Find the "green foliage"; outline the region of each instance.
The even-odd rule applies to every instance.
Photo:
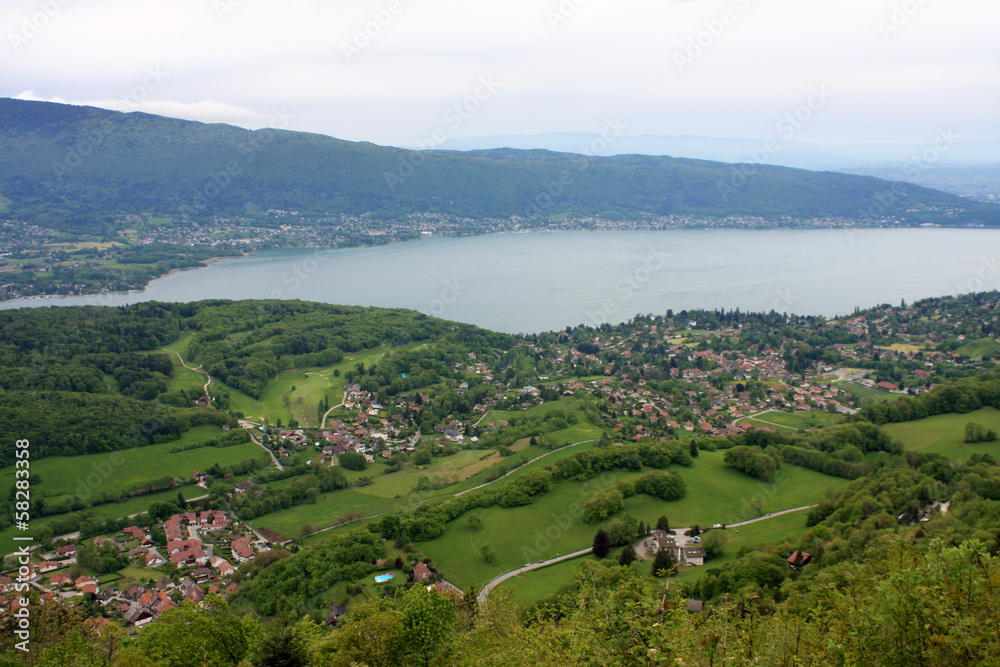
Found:
[[[758,479],[767,482],[773,481],[777,470],[780,466],[780,461],[777,456],[767,453],[759,447],[750,447],[741,445],[727,450],[725,454],[724,461],[727,465]]]
[[[578,156],[540,151],[495,150],[458,153],[447,151],[415,152],[309,134],[267,129],[258,131],[68,105],[8,99],[0,100],[0,187],[17,218],[32,221],[43,218],[70,230],[104,231],[107,213],[125,211],[180,213],[204,219],[219,215],[244,215],[248,206],[258,210],[279,209],[392,218],[423,211],[479,219],[605,213],[628,217],[640,214],[704,216],[716,219],[734,215],[768,218],[833,216],[851,218],[870,206],[913,223],[940,220],[940,211],[947,209],[954,224],[977,222],[994,226],[1000,217],[994,207],[910,184],[900,201],[886,201],[889,184],[876,178],[763,166],[741,184],[720,196],[718,186],[731,180],[730,165],[708,161],[631,155],[590,158],[582,170]],[[66,146],[89,141],[100,135],[102,146],[68,174],[52,168],[66,161]],[[206,173],[225,169],[239,155],[241,168],[214,197],[204,197]],[[568,172],[575,183],[556,198],[543,201],[536,197],[540,183],[558,182]],[[399,178],[400,163],[415,164],[420,163],[417,178]],[[387,187],[386,174],[396,179]]]
[[[344,452],[337,457],[338,464],[345,469],[356,471],[362,471],[366,470],[368,465],[365,457],[363,454],[356,452]]]
[[[592,552],[595,557],[599,559],[603,559],[607,557],[610,551],[612,544],[611,538],[605,530],[601,529],[595,535],[592,546]]]

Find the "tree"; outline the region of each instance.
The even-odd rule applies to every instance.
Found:
[[[669,522],[666,516],[662,515],[657,519],[656,527],[658,531],[659,530],[666,532],[670,532]]]
[[[611,539],[607,532],[602,529],[600,529],[595,536],[593,543],[593,553],[597,558],[602,559],[607,557],[611,548]]]
[[[313,526],[308,523],[304,523],[301,527],[300,532],[301,536],[305,537],[313,532]]]
[[[686,532],[685,530],[685,535],[692,537],[696,537],[700,535],[701,531],[699,524],[693,524]]]
[[[690,444],[690,457],[694,458],[699,456],[699,450],[698,443],[693,439]]]
[[[473,533],[477,531],[480,528],[482,520],[480,516],[475,514],[470,514],[468,518],[468,522],[470,526]]]
[[[339,464],[346,469],[356,471],[364,471],[367,467],[367,460],[363,454],[356,452],[346,452],[339,455],[337,460]]]
[[[677,562],[670,549],[660,548],[657,551],[653,561],[651,570],[653,576],[657,577],[668,576],[672,574]]]
[[[187,500],[186,502],[181,491],[178,491],[178,506],[181,510],[185,510],[188,506]]]
[[[497,555],[495,551],[491,546],[487,544],[483,544],[479,549],[480,554],[486,562],[492,565],[496,564]]]
[[[266,634],[261,644],[256,651],[252,660],[253,667],[307,667],[310,663],[308,650],[305,642],[296,631],[295,627],[287,623],[280,623]]]
[[[637,557],[634,547],[630,545],[623,549],[619,557],[619,564],[622,565],[627,566],[636,561]]]
[[[190,665],[192,656],[197,656],[197,661],[204,664],[237,666],[249,655],[251,647],[259,641],[261,628],[250,616],[241,616],[233,613],[221,597],[210,593],[201,607],[186,601],[178,607],[165,610],[159,620],[145,628],[136,641],[139,648],[162,664]]]
[[[455,607],[448,598],[423,586],[415,586],[404,595],[400,607],[400,619],[403,631],[403,639],[419,665],[440,664],[450,651],[452,645],[456,613]]]
[[[713,530],[704,534],[702,545],[705,551],[707,560],[719,557],[723,555],[725,546],[728,541],[728,536],[725,531],[719,530]]]
[[[644,523],[640,520],[637,532],[637,537],[644,537],[648,532],[646,527]]]

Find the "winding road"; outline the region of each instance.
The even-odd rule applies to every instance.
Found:
[[[490,592],[505,581],[522,573],[541,568],[588,554],[592,551],[592,547],[568,554],[526,565],[516,569],[505,572],[495,578],[485,585],[476,598],[481,607],[485,607]],[[727,529],[746,525],[770,519],[779,516],[812,508],[817,505],[808,505],[769,513],[764,516],[726,525]],[[689,527],[673,529],[675,533],[683,534]]]
[[[205,375],[207,380],[203,388],[203,392],[204,396],[208,397],[208,388],[212,380],[212,378],[207,372],[203,370],[201,365],[194,367],[188,366],[180,354],[180,353],[174,350],[164,347],[163,350],[170,352],[176,355],[184,368]]]

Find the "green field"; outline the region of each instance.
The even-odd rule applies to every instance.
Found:
[[[711,567],[718,567],[736,559],[738,550],[743,546],[750,548],[767,544],[778,544],[788,537],[797,538],[807,529],[805,511],[774,517],[738,528],[725,530],[728,539],[724,554],[701,567],[688,567],[677,573],[671,580],[678,583],[693,584]],[[553,594],[570,581],[582,563],[587,560],[593,560],[592,555],[579,558],[522,574],[507,580],[499,588],[513,590],[513,602],[530,606]],[[649,562],[644,560],[637,566],[641,574],[648,574]],[[616,561],[619,550],[615,549],[608,560]]]
[[[509,590],[513,592],[512,602],[524,605],[533,605],[541,600],[554,594],[564,585],[570,581],[583,562],[596,560],[590,554],[581,557],[566,561],[518,575],[507,580],[495,590]]]
[[[1000,349],[1000,344],[995,339],[989,338],[986,338],[968,342],[955,350],[956,353],[968,356],[973,359],[981,359],[985,356],[993,357]]]
[[[843,416],[835,413],[830,413],[823,411],[795,412],[785,412],[771,411],[758,416],[750,422],[767,426],[779,425],[802,431],[818,428],[823,428],[843,421]]]
[[[84,500],[99,491],[121,490],[146,481],[168,476],[189,478],[194,471],[206,469],[216,463],[223,467],[247,459],[266,459],[269,455],[251,442],[223,448],[207,447],[172,453],[171,448],[208,439],[223,432],[218,426],[200,426],[185,432],[180,439],[160,444],[105,453],[67,457],[51,457],[34,461],[31,468],[33,475],[38,475],[43,481],[32,483],[32,492],[37,496],[53,499],[75,495]],[[13,485],[14,467],[0,469],[0,483],[9,488]]]
[[[416,545],[432,558],[447,578],[463,588],[471,584],[482,585],[499,573],[529,562],[584,548],[590,544],[599,525],[587,524],[570,514],[597,491],[614,485],[617,481],[645,474],[639,473],[610,473],[585,483],[564,482],[553,485],[553,490],[529,506],[506,509],[495,507],[474,510],[482,519],[482,526],[473,536],[468,524],[468,512],[450,523],[441,538]],[[819,502],[828,488],[839,490],[850,484],[848,480],[826,476],[807,469],[784,465],[778,480],[771,484],[764,484],[723,465],[721,452],[703,452],[690,469],[675,467],[687,481],[688,495],[680,501],[666,502],[642,494],[626,499],[626,510],[639,520],[653,523],[660,514],[668,515],[672,526],[727,524],[753,517],[749,505],[756,495],[765,500],[765,513]],[[486,542],[498,553],[497,567],[489,566],[478,554],[476,548]],[[609,517],[602,526],[616,517]]]
[[[1000,411],[994,408],[988,407],[965,414],[954,414],[940,415],[915,421],[883,425],[882,429],[888,436],[903,443],[906,450],[941,454],[952,460],[959,461],[968,460],[974,453],[987,453],[996,458],[1000,458],[1000,441],[985,443],[964,443],[966,423],[973,422],[1000,433]]]
[[[836,384],[837,387],[867,402],[878,402],[894,400],[904,395],[902,394],[892,394],[856,383],[852,382],[845,382]]]
[[[202,395],[206,378],[205,374],[186,368],[178,357],[178,353],[187,362],[188,349],[194,334],[186,334],[173,344],[165,347],[173,363],[174,370],[169,387],[170,391],[184,390],[190,395],[198,396]]]
[[[294,418],[301,426],[319,427],[318,405],[326,397],[332,406],[341,402],[344,394],[343,374],[354,369],[359,362],[367,367],[379,361],[390,348],[382,347],[347,355],[337,364],[322,367],[295,369],[282,372],[275,381],[268,384],[260,401],[234,388],[227,387],[233,410],[242,412],[248,420],[276,423],[280,419],[284,425]],[[405,347],[392,349],[409,350],[425,345],[419,342]],[[333,375],[335,370],[340,370],[340,377]]]

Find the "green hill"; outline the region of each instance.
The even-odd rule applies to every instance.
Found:
[[[755,165],[738,166],[706,161],[633,155],[588,157],[539,150],[415,151],[344,141],[317,134],[279,130],[248,131],[236,127],[53,103],[0,99],[0,198],[11,201],[10,212],[23,220],[41,220],[70,229],[100,229],[111,213],[151,212],[206,217],[280,209],[319,215],[371,215],[391,220],[410,213],[434,213],[477,218],[499,218],[568,215],[601,215],[625,220],[639,216],[758,217],[776,223],[795,219],[832,217],[895,220],[903,224],[935,223],[1000,225],[1000,207],[975,202],[914,185],[895,184],[871,177]]]

